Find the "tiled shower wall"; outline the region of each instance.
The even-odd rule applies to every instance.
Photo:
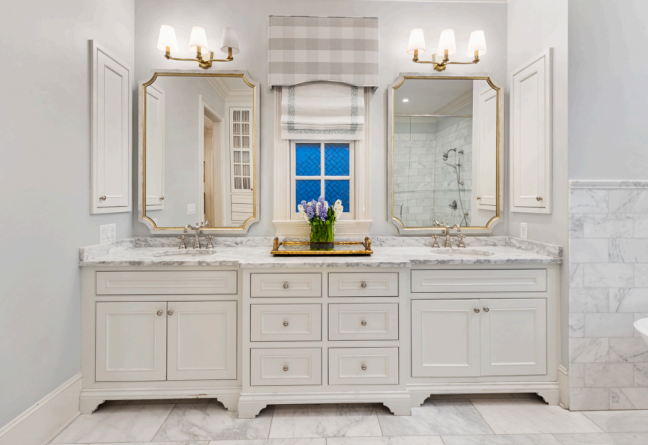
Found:
[[[570,409],[575,410],[595,410],[648,409],[648,346],[633,328],[634,321],[648,316],[648,181],[628,182],[606,181],[570,181],[570,294],[569,298],[570,356]]]

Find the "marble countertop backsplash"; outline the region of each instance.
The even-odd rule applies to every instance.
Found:
[[[562,262],[562,247],[528,240],[503,236],[469,237],[464,240],[468,250],[489,251],[489,256],[474,255],[466,256],[447,255],[432,249],[432,237],[371,237],[373,256],[307,256],[291,257],[270,255],[274,237],[259,237],[213,238],[214,254],[205,256],[167,257],[158,255],[178,249],[179,241],[176,237],[145,237],[124,239],[111,243],[80,248],[80,266],[217,266],[282,268],[295,267],[407,267],[440,264],[454,265],[467,264],[558,264]],[[308,238],[281,238],[281,241],[306,241]],[[193,240],[188,236],[187,245],[192,246]],[[340,237],[337,241],[350,240]],[[189,246],[187,251],[194,250]]]

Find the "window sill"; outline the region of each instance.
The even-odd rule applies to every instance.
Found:
[[[336,236],[353,236],[364,237],[369,236],[369,229],[372,223],[372,220],[342,220],[335,223],[335,232]],[[309,236],[310,232],[310,227],[305,221],[287,221],[275,220],[273,223],[276,229],[275,236]]]

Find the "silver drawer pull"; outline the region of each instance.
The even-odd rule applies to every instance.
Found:
[[[175,313],[174,312],[173,310],[169,310],[168,313],[169,316],[171,316]]]
[[[362,326],[366,326],[367,325],[367,321],[366,320],[362,320],[361,323]]]
[[[284,365],[283,367],[283,371],[287,372],[289,369],[288,365]]]
[[[284,321],[283,324],[284,328],[285,327],[289,326],[289,322],[288,321]]]
[[[538,196],[536,198],[537,201],[541,201],[544,199],[542,197]]]
[[[108,198],[104,195],[100,197],[99,196],[99,200],[104,201]]]
[[[474,308],[474,312],[477,313],[481,312],[480,311],[480,309],[478,308]]]
[[[367,370],[367,368],[366,364],[362,364],[361,368],[363,371]]]
[[[286,281],[283,285],[283,286],[284,289],[288,289],[289,287],[289,285]]]
[[[483,310],[485,312],[489,312],[489,308],[488,307],[484,307]]]
[[[361,284],[362,289],[363,288],[366,288],[367,287],[367,283],[363,281]]]
[[[157,313],[158,316],[162,316],[163,312],[162,310],[158,310]]]

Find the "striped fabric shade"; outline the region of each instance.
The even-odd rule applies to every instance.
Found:
[[[275,86],[287,86],[314,81],[335,81],[363,87],[377,87],[379,82],[379,31],[378,18],[309,17],[270,16],[269,21],[268,66],[269,84],[271,88]]]

